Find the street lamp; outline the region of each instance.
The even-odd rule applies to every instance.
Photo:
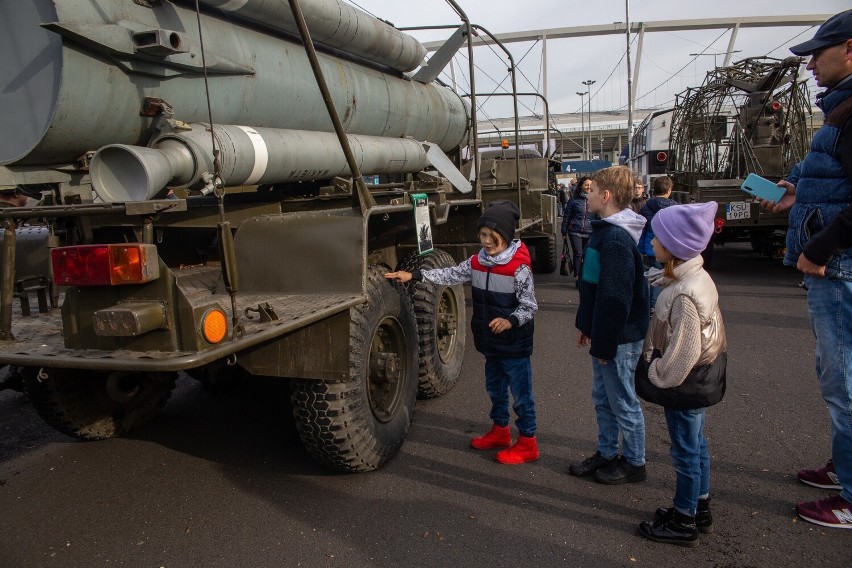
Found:
[[[581,97],[581,159],[585,160],[585,145],[586,141],[585,138],[584,115],[584,111],[583,96],[589,94],[588,91],[584,92],[579,92],[575,93]]]
[[[586,86],[589,96],[587,100],[588,102],[588,123],[589,129],[588,150],[589,148],[588,155],[589,153],[588,159],[591,160],[593,149],[592,137],[591,116],[591,86],[597,82],[594,80],[586,80],[581,83]]]

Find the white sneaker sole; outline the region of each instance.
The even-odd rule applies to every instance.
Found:
[[[852,523],[831,523],[812,519],[797,513],[800,518],[805,521],[818,525],[830,528],[847,529],[852,529]]]
[[[801,478],[796,478],[802,483],[814,487],[823,489],[842,490],[842,486],[838,484],[820,484],[815,482],[807,481]]]

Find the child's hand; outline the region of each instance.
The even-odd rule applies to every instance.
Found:
[[[513,327],[510,321],[504,318],[495,318],[489,323],[489,327],[494,334],[499,334]]]
[[[577,336],[577,347],[586,347],[590,346],[590,339],[586,336],[580,331],[578,329]]]
[[[411,272],[402,271],[393,272],[385,273],[384,276],[385,278],[393,280],[400,283],[405,283],[411,280],[412,276]]]

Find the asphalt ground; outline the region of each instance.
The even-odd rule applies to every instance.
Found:
[[[648,481],[610,487],[567,475],[568,464],[595,452],[596,427],[591,399],[591,363],[587,352],[575,346],[574,316],[578,297],[572,280],[555,274],[536,277],[539,306],[533,363],[542,459],[532,464],[505,466],[494,461],[494,452],[468,449],[469,438],[489,428],[489,407],[483,384],[483,358],[468,345],[459,386],[443,398],[418,402],[413,425],[401,452],[377,473],[353,475],[334,474],[313,463],[301,447],[289,416],[288,386],[282,381],[254,380],[230,395],[213,395],[189,379],[183,379],[162,414],[128,438],[83,443],[50,430],[18,392],[0,392],[0,567],[105,566],[158,567],[305,566],[309,567],[418,566],[786,566],[847,567],[852,566],[852,531],[822,528],[796,519],[795,501],[820,499],[830,493],[800,484],[794,476],[798,468],[824,465],[829,456],[829,419],[814,376],[813,339],[797,274],[739,244],[717,249],[712,274],[719,288],[729,343],[728,392],[723,402],[708,411],[707,431],[712,459],[713,534],[701,535],[699,547],[688,549],[649,542],[635,534],[639,522],[670,502],[675,484],[662,409],[646,405]]]

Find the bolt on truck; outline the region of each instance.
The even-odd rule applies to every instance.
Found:
[[[4,5],[0,26],[0,191],[31,195],[28,205],[1,208],[0,363],[20,374],[33,405],[47,424],[68,435],[91,440],[123,435],[153,418],[169,397],[180,371],[216,389],[253,376],[273,376],[290,382],[292,410],[301,439],[312,457],[335,470],[354,472],[375,470],[399,450],[411,422],[416,398],[444,395],[457,382],[466,342],[465,302],[461,288],[414,283],[405,288],[383,279],[385,270],[451,266],[478,250],[475,223],[489,200],[513,198],[523,210],[520,232],[544,267],[555,235],[555,199],[545,194],[548,159],[496,166],[485,159],[467,164],[464,155],[477,156],[475,105],[439,82],[442,67],[478,30],[454,1],[448,0],[461,22],[443,47],[424,63],[425,49],[415,38],[341,0],[291,0],[286,2],[203,0],[37,0]]]

